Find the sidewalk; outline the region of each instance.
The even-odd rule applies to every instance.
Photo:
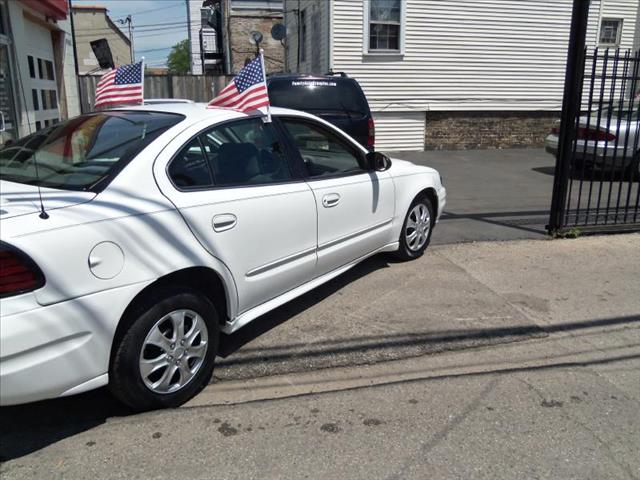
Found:
[[[34,478],[163,478],[177,475],[183,478],[305,478],[635,478],[639,476],[640,334],[640,235],[616,235],[563,240],[497,242],[435,246],[419,261],[389,264],[380,256],[225,340],[228,357],[219,362],[214,383],[182,409],[131,416],[102,391],[37,404],[5,408],[0,413],[0,475],[3,479]]]
[[[359,365],[465,348],[498,344],[549,335],[548,329],[562,327],[579,331],[581,323],[640,315],[640,235],[612,236],[586,237],[575,240],[516,241],[432,246],[420,260],[406,263],[392,263],[385,255],[371,258],[344,275],[269,314],[224,340],[222,353],[226,358],[220,359],[215,375],[218,380],[238,379],[350,365]]]

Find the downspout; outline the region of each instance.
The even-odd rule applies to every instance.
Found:
[[[333,60],[333,34],[332,30],[334,10],[334,2],[329,2],[329,9],[327,17],[328,17],[327,33],[328,37],[328,72],[332,72],[334,64]]]
[[[297,12],[296,10],[297,16],[297,66],[296,73],[300,73],[301,50],[300,52],[301,40],[300,9],[301,3],[300,5],[300,0],[297,0]]]
[[[226,27],[222,29],[223,37],[223,42],[225,65],[225,72],[228,76],[232,74],[232,64],[230,44],[230,17],[229,10],[230,0],[224,0],[220,3],[222,12],[221,17],[221,22]]]

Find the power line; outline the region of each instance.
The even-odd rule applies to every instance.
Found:
[[[181,2],[174,5],[151,9],[139,11],[130,12],[129,14],[131,15],[142,14],[140,13],[156,12],[162,10],[164,10],[174,8],[181,6],[185,6],[185,2]],[[123,17],[117,17],[120,18],[124,18],[128,15],[124,15]]]
[[[173,48],[173,46],[169,46],[169,47],[158,48],[152,49],[138,50],[138,53],[149,52],[164,51]]]

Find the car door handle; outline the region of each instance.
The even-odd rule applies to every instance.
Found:
[[[331,193],[333,194],[328,194],[323,197],[322,202],[323,206],[326,208],[330,208],[335,206],[339,204],[340,199],[340,195],[336,193]]]
[[[237,223],[237,217],[232,214],[220,214],[213,217],[213,227],[214,231],[219,232],[227,231],[235,227]]]

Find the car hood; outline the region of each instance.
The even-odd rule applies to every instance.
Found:
[[[0,220],[25,215],[36,213],[40,211],[40,205],[38,189],[36,186],[0,180]],[[91,192],[69,191],[42,187],[40,190],[44,207],[46,211],[63,208],[91,201],[97,195]]]
[[[392,176],[399,176],[408,174],[423,173],[428,173],[438,175],[438,171],[430,167],[415,164],[409,161],[395,158],[392,157],[391,160],[392,164],[389,171]]]

